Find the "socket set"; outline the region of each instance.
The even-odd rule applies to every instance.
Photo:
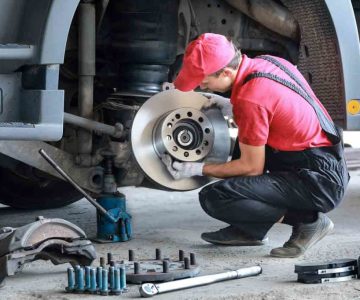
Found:
[[[73,268],[71,266],[67,271],[68,285],[65,290],[70,293],[83,293],[105,295],[119,295],[127,291],[126,283],[161,282],[171,281],[178,279],[194,277],[201,271],[196,261],[196,257],[194,253],[189,253],[189,256],[185,256],[185,252],[179,249],[178,257],[174,259],[167,258],[163,258],[160,249],[155,249],[155,258],[145,259],[136,259],[134,250],[129,250],[129,254],[128,261],[122,260],[116,262],[112,253],[107,253],[107,263],[104,257],[100,257],[100,266],[96,267],[85,266],[85,267],[78,265]]]
[[[128,290],[126,286],[126,276],[125,265],[117,266],[113,265],[106,268],[105,266],[93,267],[87,266],[83,267],[79,265],[76,265],[75,268],[69,267],[67,271],[68,286],[66,287],[66,291],[70,293],[82,293],[97,294],[105,296],[110,295],[120,295]]]
[[[295,271],[298,275],[298,282],[310,284],[321,283],[336,282],[340,282],[358,278],[359,267],[358,266],[358,261],[355,259],[339,259],[333,261],[321,263],[313,264],[303,264],[295,265]]]
[[[190,253],[186,256],[184,250],[179,250],[177,257],[172,259],[168,257],[163,257],[160,249],[155,249],[155,257],[147,259],[137,259],[134,250],[129,250],[129,254],[128,261],[122,260],[118,263],[125,265],[127,274],[126,277],[128,283],[132,283],[139,284],[145,282],[163,282],[193,277],[200,273],[200,268],[196,261],[196,257],[194,253]],[[108,261],[113,259],[108,255]]]

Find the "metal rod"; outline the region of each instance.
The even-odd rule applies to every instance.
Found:
[[[109,135],[118,138],[122,137],[124,134],[124,129],[122,124],[118,123],[114,126],[109,125],[99,122],[68,113],[64,112],[64,122],[70,124],[92,131],[97,131],[103,134]]]
[[[139,290],[142,297],[151,297],[154,295],[166,292],[204,285],[210,284],[222,281],[234,279],[238,279],[261,274],[262,270],[261,266],[254,266],[252,267],[244,268],[228,272],[210,275],[202,276],[170,282],[163,283],[159,284],[147,283],[142,284]]]
[[[95,65],[96,34],[96,27],[95,4],[92,2],[84,2],[79,4],[78,15],[78,38],[79,52],[78,50],[79,61],[78,65],[79,71],[78,101],[79,105],[79,112],[80,116],[91,119],[93,115],[93,97],[94,87]],[[78,142],[78,149],[80,154],[90,154],[92,150],[92,133],[81,129],[78,135],[79,144]]]
[[[299,32],[300,32],[298,23],[294,17],[286,7],[284,7],[272,0],[246,0],[248,1],[240,0],[224,0],[229,4],[249,17],[263,25],[265,27],[281,35],[292,39],[296,41],[299,39]]]
[[[83,194],[83,195],[91,204],[95,206],[97,210],[111,221],[116,223],[116,219],[114,218],[110,215],[108,213],[102,206],[98,204],[94,198],[93,198],[80,187],[64,170],[62,170],[60,166],[50,157],[48,155],[43,149],[40,149],[39,152],[42,157],[67,181],[75,187],[79,192]]]

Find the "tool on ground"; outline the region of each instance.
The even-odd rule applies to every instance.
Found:
[[[54,264],[70,263],[74,265],[80,264],[89,266],[96,257],[96,252],[91,242],[86,237],[85,233],[77,226],[63,219],[48,219],[38,216],[37,221],[18,228],[6,227],[0,229],[0,285],[6,276],[11,276],[22,270],[25,264],[37,260],[49,260]]]
[[[247,277],[254,276],[261,274],[262,270],[261,266],[254,266],[227,272],[223,273],[216,274],[196,277],[169,282],[157,284],[150,283],[146,283],[142,284],[139,290],[142,297],[151,297],[157,294],[193,287],[210,284],[218,282],[227,280],[243,278]]]
[[[75,187],[91,204],[95,206],[98,212],[97,217],[97,235],[96,242],[120,242],[129,240],[132,236],[131,221],[131,215],[126,212],[126,203],[125,196],[117,191],[117,187],[115,181],[114,176],[112,172],[113,154],[107,151],[102,152],[104,157],[105,165],[103,185],[103,192],[97,200],[92,197],[86,192],[42,149],[38,151],[44,159],[67,181]]]
[[[200,272],[200,268],[196,261],[196,257],[194,253],[190,253],[187,258],[183,250],[179,250],[179,254],[178,258],[172,259],[168,257],[164,257],[160,249],[155,249],[155,258],[145,259],[140,259],[136,257],[134,250],[130,249],[128,260],[122,260],[116,261],[112,253],[108,253],[107,264],[111,266],[124,265],[127,273],[127,282],[139,284],[145,282],[160,282],[171,281],[177,279],[181,279],[195,276]],[[105,258],[100,258],[100,265],[104,265]]]
[[[110,295],[120,295],[128,291],[126,284],[126,273],[124,265],[110,266],[109,268],[105,268],[100,266],[96,268],[94,267],[76,265],[74,268],[67,268],[67,278],[68,284],[65,290],[70,293],[84,293],[97,294],[105,296]]]
[[[318,283],[339,282],[346,281],[357,278],[359,270],[358,263],[357,259],[339,259],[337,260],[321,263],[301,264],[295,265],[295,271],[298,275],[298,282],[310,284]]]

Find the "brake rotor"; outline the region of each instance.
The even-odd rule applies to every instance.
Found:
[[[201,109],[208,99],[199,93],[193,92],[181,92],[174,89],[162,92],[153,96],[144,103],[135,116],[132,127],[131,138],[133,153],[141,169],[150,179],[165,188],[182,191],[196,189],[209,182],[211,178],[203,176],[174,180],[161,160],[161,156],[166,153],[172,156],[174,160],[192,162],[200,161],[207,162],[226,162],[230,154],[231,148],[231,142],[228,125],[219,109],[215,108],[202,111]]]

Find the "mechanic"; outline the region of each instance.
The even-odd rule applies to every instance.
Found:
[[[267,240],[266,234],[275,223],[280,222],[292,226],[291,238],[283,246],[271,250],[271,255],[277,257],[298,257],[332,230],[334,225],[325,213],[335,208],[342,201],[349,177],[344,157],[340,131],[334,124],[329,115],[304,78],[294,65],[281,58],[270,56],[260,56],[252,59],[242,54],[225,36],[209,33],[205,33],[189,44],[186,49],[181,70],[174,83],[175,88],[184,91],[191,91],[198,87],[220,93],[231,91],[230,100],[224,103],[225,98],[215,95],[210,99],[210,103],[222,106],[222,111],[232,111],[234,120],[238,127],[238,137],[240,152],[240,157],[225,163],[181,162],[173,161],[169,155],[163,156],[163,161],[171,174],[176,179],[197,176],[209,176],[224,179],[208,185],[199,192],[200,203],[205,213],[230,225],[218,231],[202,233],[202,239],[213,244],[245,246],[263,245]]]

